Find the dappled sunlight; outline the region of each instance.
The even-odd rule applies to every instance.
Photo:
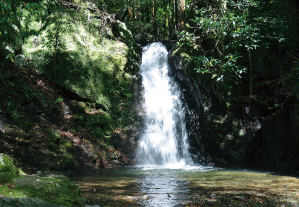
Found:
[[[142,198],[141,194],[134,192],[138,191],[137,181],[130,175],[125,173],[121,178],[114,173],[118,173],[112,169],[110,170],[103,170],[96,172],[92,174],[88,172],[88,175],[83,177],[77,175],[73,180],[81,187],[81,191],[86,200],[90,204],[100,204],[105,206],[116,205],[126,206],[128,204],[133,204],[137,201]],[[103,175],[99,174],[103,171]]]
[[[132,206],[184,206],[186,205],[193,206],[264,206],[291,205],[299,203],[299,194],[297,191],[299,184],[299,179],[295,177],[276,175],[270,173],[246,171],[246,170],[239,171],[219,169],[201,166],[195,166],[189,169],[168,169],[150,166],[146,167],[108,169],[83,173],[72,178],[74,182],[81,186],[82,195],[87,199],[88,204],[109,206],[113,204],[117,206],[124,202],[132,201]]]
[[[297,178],[293,177],[274,175],[266,173],[239,171],[211,171],[195,177],[190,174],[187,178],[190,182],[190,189],[192,190],[193,198],[198,202],[220,202],[220,200],[225,200],[228,202],[240,201],[245,202],[253,202],[253,198],[260,203],[266,202],[266,200],[278,203],[298,203],[299,199],[299,194],[296,192],[299,185],[299,181]]]

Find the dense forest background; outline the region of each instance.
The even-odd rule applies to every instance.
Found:
[[[0,62],[0,83],[1,87],[0,104],[2,124],[8,122],[8,129],[1,128],[3,151],[14,156],[27,152],[16,152],[14,147],[22,142],[6,132],[16,128],[27,141],[25,145],[34,146],[30,158],[36,163],[43,162],[35,157],[37,152],[52,158],[44,165],[54,168],[70,168],[78,165],[73,146],[86,145],[85,150],[100,145],[99,154],[87,162],[103,167],[107,166],[106,160],[127,159],[114,150],[120,145],[122,135],[131,136],[138,128],[141,120],[135,105],[143,102],[137,87],[140,82],[138,67],[141,51],[140,47],[155,41],[163,41],[173,53],[183,61],[185,74],[195,78],[202,90],[207,92],[219,106],[222,112],[206,114],[208,122],[214,127],[214,132],[223,132],[217,142],[219,150],[231,146],[231,136],[240,140],[243,135],[240,130],[230,131],[234,126],[239,126],[237,119],[233,118],[226,125],[222,123],[230,113],[236,113],[239,104],[262,107],[263,111],[254,127],[255,120],[250,120],[251,125],[244,131],[259,131],[261,121],[268,116],[284,110],[292,110],[293,128],[298,124],[299,110],[298,100],[299,92],[299,53],[298,46],[299,2],[295,0],[197,0],[164,0],[126,1],[106,0],[0,0]],[[287,138],[290,142],[284,141],[292,153],[292,159],[296,158],[299,141]],[[227,156],[228,162],[243,161]],[[240,145],[233,145],[237,148],[228,151],[239,151]],[[76,144],[74,136],[83,142]],[[286,157],[285,153],[281,153],[282,160]],[[49,149],[49,154],[42,152]],[[227,129],[221,128],[220,124]]]
[[[76,21],[74,17],[70,19],[61,19],[65,13],[70,13],[75,16],[78,9],[86,9],[99,15],[91,18],[101,18],[102,33],[105,33],[105,27],[116,19],[124,21],[137,41],[144,44],[148,42],[167,40],[178,45],[186,51],[186,58],[193,62],[197,72],[203,74],[210,73],[216,86],[225,90],[219,92],[229,107],[231,100],[241,97],[245,98],[244,94],[240,94],[240,88],[236,86],[245,81],[248,87],[246,96],[250,101],[254,100],[266,105],[271,108],[280,107],[290,99],[298,96],[299,87],[297,83],[298,69],[298,2],[294,0],[280,1],[255,1],[251,0],[233,1],[222,0],[200,1],[185,1],[181,0],[165,1],[94,1],[72,1],[2,1],[1,2],[1,48],[8,48],[11,52],[7,54],[1,53],[2,60],[14,61],[18,54],[22,54],[22,47],[26,39],[34,34],[41,33],[48,23],[56,23],[51,29],[48,45],[53,57],[53,81],[55,85],[55,77],[57,53],[64,49],[59,46],[60,30],[67,30],[66,25]],[[281,90],[274,92],[271,100],[264,100],[253,91],[258,87],[256,83],[272,85],[281,84]],[[256,69],[253,65],[257,58],[268,59],[270,69]],[[264,79],[264,83],[258,81]]]
[[[106,2],[105,7],[109,13],[115,13],[117,18],[124,20],[135,36],[142,37],[149,42],[163,40],[167,40],[178,45],[182,53],[187,55],[183,58],[193,63],[195,67],[187,70],[195,70],[201,74],[211,74],[216,91],[229,107],[231,101],[238,99],[245,99],[250,102],[255,101],[272,109],[284,106],[288,101],[297,99],[298,93],[298,7],[298,1],[253,1],[249,0],[235,1],[220,0],[200,1],[174,1],[129,1],[122,4],[118,1]],[[277,84],[281,86],[279,90],[267,91],[272,94],[264,97],[257,92],[260,87],[270,87]],[[255,64],[260,60],[264,61],[262,66]],[[242,87],[246,87],[248,92]]]

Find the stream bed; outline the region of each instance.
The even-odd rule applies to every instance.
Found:
[[[104,206],[117,206],[121,207],[130,206],[153,206],[157,207],[180,206],[279,206],[299,206],[299,179],[296,177],[277,175],[272,173],[241,170],[232,170],[198,167],[187,167],[183,169],[171,169],[147,166],[141,166],[139,167],[128,167],[84,172],[73,177],[71,180],[80,186],[87,205]]]

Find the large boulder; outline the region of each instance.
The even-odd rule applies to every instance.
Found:
[[[53,44],[52,38],[49,38],[53,25],[49,25],[39,36],[34,35],[30,36],[23,46],[24,55],[31,60],[32,64],[51,81],[55,80],[55,84],[71,92],[72,96],[76,97],[76,100],[96,103],[103,109],[108,111],[112,108],[117,108],[123,98],[123,93],[127,94],[132,82],[139,70],[139,56],[134,49],[136,44],[132,35],[124,23],[117,21],[112,25],[113,29],[113,34],[105,34],[102,30],[102,21],[87,10],[81,14],[89,18],[89,16],[94,16],[87,26],[80,18],[76,20],[74,24],[69,24],[69,19],[74,18],[67,15],[61,19],[62,23],[65,28],[60,33],[60,43],[61,45],[57,51],[56,56],[51,52]],[[36,38],[43,39],[43,42],[37,46],[33,45]]]

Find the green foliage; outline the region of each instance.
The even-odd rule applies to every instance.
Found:
[[[52,130],[50,129],[47,133],[46,138],[45,136],[45,140],[53,142],[59,142],[61,138],[61,136],[59,132],[60,131]]]
[[[19,29],[10,35],[14,38],[9,39],[8,36],[1,36],[3,43],[0,48],[0,55],[4,54],[6,59],[11,59],[0,66],[0,82],[1,86],[0,99],[0,109],[6,113],[10,118],[9,122],[28,132],[42,119],[48,120],[55,116],[54,120],[64,121],[61,112],[65,103],[54,87],[49,85],[50,82],[61,86],[75,93],[81,98],[89,102],[84,109],[88,113],[76,115],[76,122],[74,132],[83,132],[110,145],[110,137],[116,127],[125,127],[133,121],[134,112],[132,110],[131,102],[133,95],[131,91],[132,81],[136,72],[136,60],[137,54],[125,44],[116,40],[111,31],[111,27],[105,22],[109,16],[103,16],[93,5],[83,1],[72,2],[81,6],[79,10],[65,6],[61,1],[44,1],[28,2],[18,1],[17,12],[11,15],[19,15],[20,19],[3,26]],[[62,154],[58,145],[64,143],[64,138],[60,136],[60,132],[51,127],[41,127],[39,134],[47,146],[50,162],[71,169],[76,163],[71,151],[65,149]],[[15,67],[14,61],[16,54],[21,52],[26,58],[25,67],[19,68]],[[127,45],[132,46],[133,42],[130,36],[130,32],[124,27],[121,31],[124,37],[123,41],[129,40]],[[12,5],[11,1],[4,1],[5,6]],[[1,17],[1,21],[8,21],[10,17]],[[0,28],[2,33],[9,30]],[[23,37],[18,40],[15,36]],[[21,51],[15,52],[21,47]],[[95,109],[95,105],[101,109]],[[59,154],[59,159],[55,156]],[[47,83],[45,76],[49,81]],[[29,111],[26,111],[29,105]]]
[[[180,33],[180,39],[178,46],[188,51],[187,47],[191,47],[196,50],[192,50],[191,57],[195,65],[195,70],[199,73],[209,73],[218,87],[226,90],[225,94],[231,94],[235,88],[234,86],[244,80],[249,80],[250,96],[252,95],[252,81],[258,74],[256,70],[252,69],[252,62],[251,53],[258,48],[262,48],[259,50],[267,50],[271,53],[273,48],[285,49],[294,47],[289,47],[293,37],[291,31],[294,26],[290,18],[291,9],[285,7],[282,15],[278,15],[278,6],[283,4],[276,1],[267,2],[251,0],[245,0],[237,1],[229,0],[221,3],[207,4],[206,7],[196,10],[196,15],[191,20],[187,30]]]
[[[125,22],[128,27],[134,36],[138,34],[143,36],[146,40],[150,42],[159,40],[164,39],[169,39],[169,35],[166,31],[166,19],[169,22],[170,34],[173,34],[177,28],[177,25],[173,22],[175,14],[174,13],[174,4],[170,1],[158,1],[146,0],[124,1],[108,0],[103,4],[102,8],[105,8],[110,13],[116,14],[117,18]],[[166,4],[170,5],[169,6],[169,11],[166,10]],[[168,14],[165,13],[168,12]]]
[[[100,113],[96,114],[92,114],[80,115],[75,117],[77,121],[78,127],[78,131],[82,131],[84,129],[90,130],[93,137],[98,138],[102,138],[104,134],[105,135],[111,135],[115,127],[114,126],[113,120],[110,118],[108,114],[104,113]]]
[[[21,10],[18,8],[25,2],[21,1],[11,1],[5,0],[7,1],[1,1],[0,4],[1,12],[1,16],[0,20],[1,26],[0,38],[1,42],[7,42],[13,45],[13,52],[15,49],[19,49],[20,45],[22,42],[22,32],[20,26],[20,19],[22,15]],[[15,38],[10,38],[13,37]]]
[[[44,85],[43,80],[33,80],[30,76],[31,71],[26,68],[22,69],[22,72],[15,71],[12,65],[8,64],[4,62],[3,65],[5,67],[0,67],[0,71],[2,79],[0,75],[0,85],[1,89],[0,94],[0,110],[8,114],[9,119],[8,121],[22,129],[25,130],[32,128],[37,120],[32,117],[32,114],[28,116],[28,111],[24,110],[24,106],[29,105],[29,103],[34,103],[40,107],[45,108],[44,113],[52,113],[52,109],[61,108],[60,103],[55,102],[54,97],[48,95],[52,93],[50,88],[44,87],[45,91],[41,90],[41,88],[37,86],[37,81]],[[53,106],[53,108],[46,107],[48,106]]]
[[[13,55],[19,54],[22,50],[22,45],[28,36],[39,32],[36,29],[36,25],[32,24],[32,21],[41,19],[44,20],[46,16],[43,9],[41,4],[37,1],[38,2],[32,1],[27,1],[17,0],[13,1],[9,0],[5,0],[0,2],[0,14],[1,12],[0,21],[1,28],[0,33],[0,41],[3,43],[0,46],[0,51],[4,49],[4,48],[10,50],[11,53],[6,56],[7,59],[13,59]]]
[[[14,160],[5,154],[1,153],[0,156],[0,174],[3,173],[10,173],[16,175],[17,175],[19,174],[19,170]]]
[[[11,173],[5,173],[1,172],[0,175],[0,179],[1,183],[5,184],[3,183],[13,182],[14,179],[20,177],[20,175],[16,175]]]

